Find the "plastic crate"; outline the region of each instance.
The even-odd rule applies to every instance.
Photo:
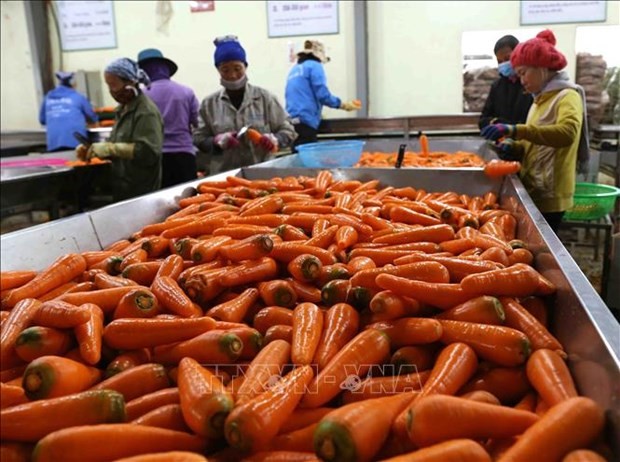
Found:
[[[612,211],[617,197],[620,195],[620,189],[613,186],[593,183],[577,183],[574,195],[574,204],[572,208],[568,210],[564,216],[564,220],[595,220],[603,217]]]
[[[329,141],[305,144],[297,146],[300,160],[305,167],[316,168],[326,168],[349,167],[353,166],[360,159],[365,142],[357,140],[343,140],[341,141]]]

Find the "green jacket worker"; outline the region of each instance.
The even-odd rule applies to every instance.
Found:
[[[158,190],[161,186],[163,131],[163,122],[158,107],[140,90],[139,83],[149,84],[148,76],[135,62],[128,58],[121,58],[112,62],[105,68],[104,77],[111,95],[119,104],[116,110],[115,123],[108,141],[93,144],[88,147],[81,145],[77,148],[78,157],[85,160],[95,157],[112,160],[112,188],[115,201],[123,200]]]
[[[500,156],[520,160],[522,164],[520,174],[524,186],[552,229],[557,230],[564,214],[573,204],[578,159],[586,162],[588,155],[587,128],[585,124],[585,98],[582,88],[569,81],[567,74],[561,71],[566,65],[566,57],[555,48],[556,41],[552,31],[545,30],[532,39],[518,45],[511,55],[511,62],[525,90],[535,97],[525,124],[490,124],[482,130],[482,136],[495,141]]]
[[[194,144],[202,151],[210,154],[210,173],[213,174],[265,161],[269,154],[291,145],[296,136],[295,131],[286,112],[275,96],[266,90],[248,83],[246,53],[235,36],[227,36],[215,40],[214,64],[219,73],[222,88],[204,99],[200,105],[198,126],[193,135]],[[256,143],[247,136],[242,136],[241,129],[248,126],[260,132],[260,140]]]

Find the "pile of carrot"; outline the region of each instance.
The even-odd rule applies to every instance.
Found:
[[[0,452],[1,460],[178,461],[441,461],[602,461],[611,454],[603,439],[603,409],[591,399],[578,395],[563,346],[550,331],[548,298],[557,288],[533,267],[534,255],[517,236],[517,219],[501,207],[493,191],[477,198],[454,192],[432,193],[410,187],[383,186],[377,181],[336,180],[328,170],[317,175],[256,180],[234,177],[201,183],[195,196],[180,199],[177,213],[101,250],[64,255],[42,271],[5,271],[0,274],[1,321]]]
[[[101,164],[110,163],[110,161],[108,160],[103,160],[97,157],[94,157],[87,161],[80,160],[68,161],[65,162],[65,165],[72,167],[79,167],[84,166]]]
[[[463,151],[459,151],[452,153],[436,151],[425,153],[422,151],[418,152],[406,151],[401,165],[402,167],[441,168],[460,168],[483,167],[486,163],[480,156],[474,153]],[[398,152],[363,152],[358,163],[354,166],[359,167],[394,167],[398,156]]]

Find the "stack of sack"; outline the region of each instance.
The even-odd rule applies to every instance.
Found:
[[[463,112],[481,112],[483,108],[489,93],[492,83],[500,76],[496,68],[492,68],[486,67],[470,71],[466,71],[463,75]]]
[[[607,65],[602,56],[592,55],[588,53],[577,53],[577,59],[576,82],[584,88],[586,95],[586,102],[588,114],[592,122],[601,123],[607,106],[609,102],[609,96],[605,90],[605,78],[607,69]]]

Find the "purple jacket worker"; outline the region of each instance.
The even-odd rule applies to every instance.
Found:
[[[138,55],[138,64],[149,76],[151,80],[151,86],[144,91],[153,101],[159,109],[164,122],[164,139],[162,161],[162,187],[164,188],[196,179],[197,175],[195,148],[192,141],[192,127],[198,127],[198,118],[199,102],[193,90],[188,87],[171,80],[178,68],[173,61],[163,56],[162,52],[156,49],[144,49]]]

